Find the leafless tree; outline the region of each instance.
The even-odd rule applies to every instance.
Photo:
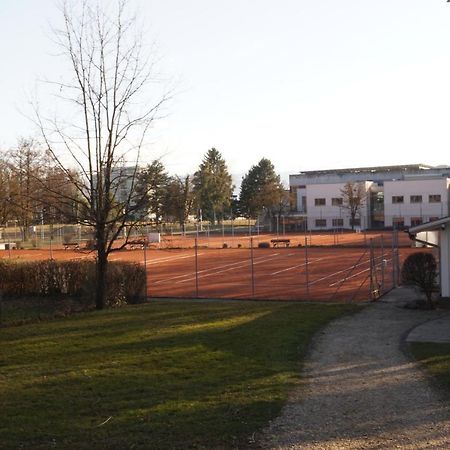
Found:
[[[39,221],[43,218],[44,207],[42,193],[42,180],[45,176],[49,161],[45,153],[37,144],[33,139],[20,139],[17,147],[10,150],[7,160],[10,175],[9,188],[9,195],[8,199],[12,208],[11,215],[18,223],[21,230],[22,238],[25,242],[28,238],[30,225]]]
[[[168,92],[162,93],[162,85],[155,72],[154,51],[145,47],[136,16],[129,13],[129,6],[127,0],[120,0],[105,7],[85,0],[74,4],[65,1],[62,8],[63,28],[55,31],[56,40],[62,56],[70,65],[69,75],[63,81],[51,83],[56,89],[56,98],[64,103],[63,114],[58,114],[54,120],[45,116],[39,108],[35,108],[37,121],[49,154],[76,189],[76,194],[65,194],[66,205],[76,205],[78,222],[93,227],[95,234],[97,270],[96,307],[101,310],[105,304],[105,285],[109,254],[125,245],[132,229],[138,219],[135,214],[141,206],[142,197],[136,190],[137,176],[147,133],[160,112],[161,107],[169,98]],[[118,238],[125,235],[125,240],[118,245]],[[56,196],[62,193],[53,191]]]
[[[347,182],[341,190],[342,203],[342,207],[348,210],[350,217],[350,224],[353,231],[354,229],[356,217],[360,215],[361,209],[364,205],[366,201],[367,195],[365,188],[363,183],[354,182]]]
[[[6,158],[6,155],[1,155],[0,158],[0,225],[4,225],[7,221],[13,217],[13,206],[10,199],[13,176],[12,175],[11,170]]]

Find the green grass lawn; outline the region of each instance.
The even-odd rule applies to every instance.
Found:
[[[443,387],[450,397],[450,344],[444,343],[440,344],[436,343],[421,343],[417,342],[410,345],[410,348],[415,358],[422,363],[425,367],[436,379],[439,385]]]
[[[343,305],[296,304],[268,302],[155,302],[151,304],[81,314],[59,320],[0,329],[0,449],[102,449],[241,448],[247,444],[252,435],[279,413],[289,390],[302,381],[298,377],[299,365],[312,334],[327,322],[341,314],[355,310],[357,306]]]

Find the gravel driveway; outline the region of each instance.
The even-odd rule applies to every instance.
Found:
[[[440,312],[409,310],[399,307],[399,303],[412,293],[407,290],[398,288],[381,301],[366,308],[360,313],[342,318],[332,323],[316,338],[304,368],[306,382],[292,395],[279,418],[275,419],[265,431],[259,443],[262,448],[285,449],[450,449],[450,407],[430,384],[421,369],[403,354],[400,347],[409,330],[428,319],[438,317]]]

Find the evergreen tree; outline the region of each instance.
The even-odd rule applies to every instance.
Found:
[[[211,148],[206,154],[198,170],[194,175],[193,181],[198,209],[202,211],[202,217],[214,224],[219,217],[223,217],[224,210],[229,208],[233,189],[232,178],[228,171],[226,163],[217,149]]]
[[[143,214],[144,215],[150,214],[153,218],[157,228],[159,229],[163,214],[164,214],[164,202],[166,198],[168,186],[170,178],[162,162],[155,160],[141,171],[138,178],[138,182],[137,191],[145,197],[142,204]]]
[[[264,210],[273,215],[276,211],[284,194],[283,187],[280,180],[280,176],[275,173],[274,167],[270,160],[263,157],[256,166],[252,166],[248,173],[243,178],[240,193],[240,208],[243,215],[249,218],[255,218]]]

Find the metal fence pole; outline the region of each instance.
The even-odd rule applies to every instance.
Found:
[[[144,242],[143,248],[144,258],[145,277],[145,300],[147,300],[148,296],[148,284],[147,265],[147,242]]]
[[[195,238],[195,276],[196,292],[196,296],[198,299],[199,295],[199,289],[198,270],[198,240],[199,239]]]
[[[401,275],[400,266],[399,245],[398,234],[398,230],[396,233],[396,255],[397,273],[397,279],[396,281],[398,287],[400,284],[400,273]]]
[[[381,269],[382,267],[381,274],[381,292],[383,295],[385,288],[385,282],[384,277],[385,267],[384,248],[384,239],[382,234],[381,237],[380,243],[381,247]]]
[[[392,234],[392,250],[391,248],[392,256],[391,254],[392,260],[392,286],[395,287],[396,287],[396,264],[395,245],[395,231],[393,231]]]
[[[308,241],[306,235],[305,238],[305,265],[306,291],[308,297],[309,295],[309,271],[308,248]]]
[[[374,254],[373,240],[371,237],[369,240],[369,256],[370,272],[369,277],[370,275],[369,282],[369,295],[370,299],[375,300],[376,298],[376,292],[377,288],[376,283],[377,283],[376,276],[376,268]]]
[[[254,267],[254,261],[253,242],[253,237],[251,237],[250,240],[250,247],[251,267],[251,275],[252,293],[252,297],[256,296],[255,295],[255,286]]]

